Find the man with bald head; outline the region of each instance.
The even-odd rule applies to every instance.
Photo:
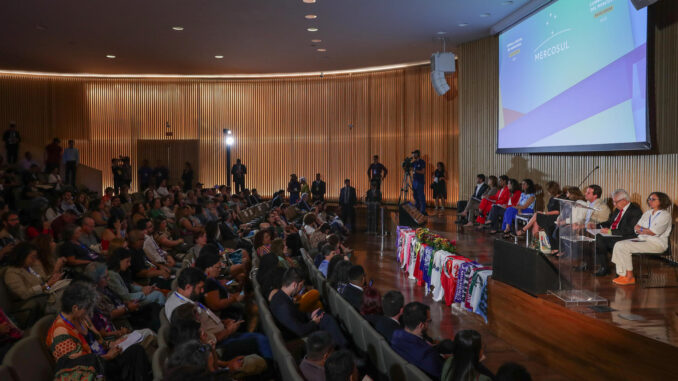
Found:
[[[81,229],[81,233],[78,241],[86,247],[91,249],[98,246],[100,242],[95,233],[95,221],[90,217],[83,217],[80,225]]]

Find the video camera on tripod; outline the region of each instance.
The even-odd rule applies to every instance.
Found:
[[[401,165],[403,170],[407,173],[408,173],[411,171],[413,164],[413,158],[410,156],[406,156],[408,157],[405,157]]]

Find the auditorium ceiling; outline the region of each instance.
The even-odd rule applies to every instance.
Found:
[[[313,0],[35,0],[4,0],[0,5],[0,70],[13,70],[72,73],[131,74],[244,74],[319,72],[418,62],[428,59],[432,52],[441,50],[440,36],[447,38],[448,48],[489,35],[491,26],[533,0],[320,0],[310,4]]]

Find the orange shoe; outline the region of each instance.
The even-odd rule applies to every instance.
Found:
[[[636,282],[635,277],[628,278],[626,277],[620,277],[623,279],[617,279],[613,280],[614,283],[618,285],[634,285]]]
[[[625,278],[625,276],[618,276],[617,278],[613,279],[613,282],[621,280]]]

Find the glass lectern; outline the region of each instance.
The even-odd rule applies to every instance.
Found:
[[[607,300],[597,295],[595,278],[589,271],[596,268],[595,259],[595,235],[587,232],[586,220],[595,209],[588,207],[583,201],[576,202],[565,199],[557,199],[560,204],[560,213],[556,222],[559,233],[559,251],[558,255],[559,285],[558,290],[549,290],[549,292],[559,298],[567,305],[607,305]]]

